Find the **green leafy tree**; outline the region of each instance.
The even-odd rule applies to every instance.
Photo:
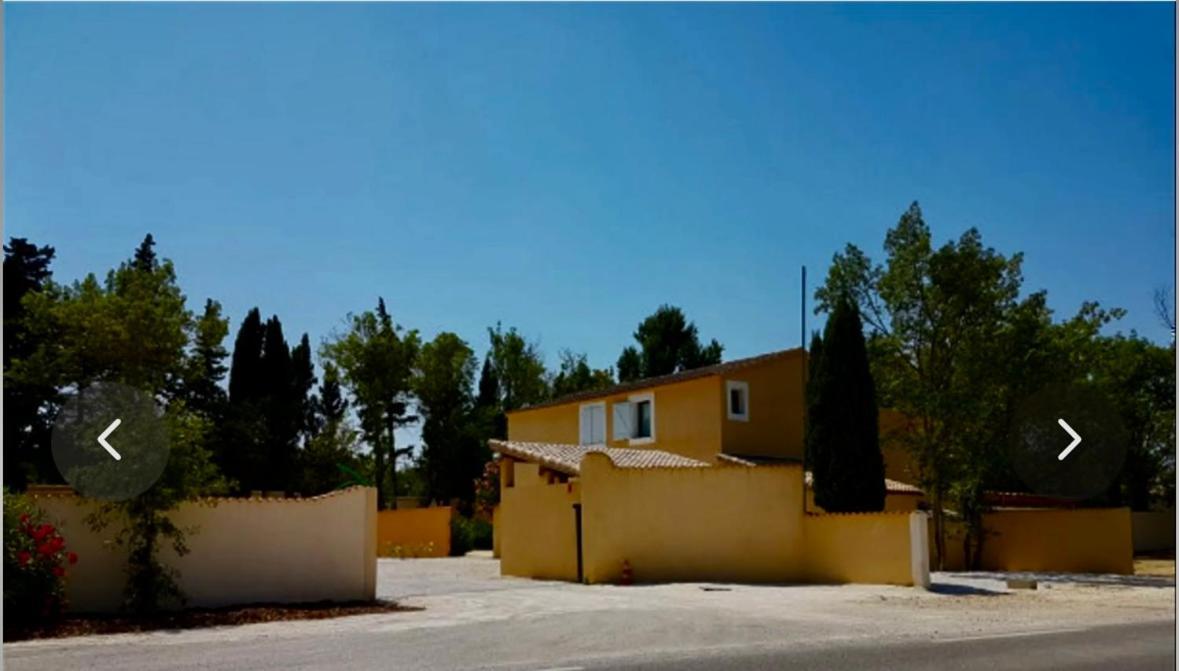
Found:
[[[559,397],[578,392],[605,389],[614,385],[613,373],[609,370],[593,369],[589,366],[586,354],[578,354],[568,350],[563,350],[560,354],[560,367],[552,382],[552,397]]]
[[[1087,373],[1092,382],[1106,392],[1105,396],[1111,399],[1127,437],[1127,452],[1125,464],[1106,501],[1109,505],[1127,505],[1136,510],[1148,510],[1156,505],[1167,506],[1174,502],[1175,424],[1175,360],[1173,346],[1163,347],[1135,335],[1100,337],[1095,342],[1094,364]]]
[[[871,376],[862,327],[857,308],[845,297],[836,303],[827,322],[821,344],[811,350],[818,350],[819,356],[811,358],[807,394],[807,448],[814,479],[815,503],[830,512],[866,512],[883,510],[885,501],[884,468],[878,435],[878,416],[874,382]]]
[[[474,483],[490,455],[485,441],[481,440],[472,391],[477,361],[470,347],[454,333],[443,332],[421,347],[414,387],[422,420],[422,450],[420,464],[426,487],[426,495],[433,501],[447,503],[456,499],[468,507],[474,499]]]
[[[498,382],[500,405],[503,411],[508,412],[530,404],[538,403],[548,398],[550,393],[546,379],[546,371],[538,345],[525,340],[514,327],[504,332],[502,325],[497,324],[495,328],[488,328],[490,342],[489,357]]]
[[[350,392],[360,418],[361,429],[372,454],[373,479],[378,492],[378,505],[383,510],[390,501],[396,507],[397,485],[397,459],[408,453],[408,449],[397,450],[395,432],[398,427],[414,422],[417,418],[407,412],[412,386],[414,366],[421,346],[417,330],[407,331],[395,324],[386,309],[383,299],[379,299],[377,310],[349,316],[349,330],[323,345],[321,356],[339,369]],[[391,482],[391,497],[387,501],[386,476]]]
[[[637,348],[633,346],[626,346],[620,355],[616,365],[618,373],[618,378],[620,382],[630,382],[643,378],[643,364],[642,357]]]
[[[1007,257],[983,245],[979,233],[973,229],[936,249],[919,207],[915,202],[885,236],[886,263],[877,266],[853,244],[835,256],[825,284],[816,291],[817,311],[830,311],[842,295],[852,298],[869,330],[868,349],[881,402],[909,416],[913,428],[901,437],[917,464],[922,486],[931,500],[936,566],[945,558],[945,509],[951,505],[959,511],[968,529],[964,544],[968,563],[977,563],[985,536],[982,521],[985,488],[1007,474],[1003,447],[1016,401],[1034,385],[1070,372],[1060,361],[1079,346],[1063,346],[1054,335],[1043,292],[1020,299],[1022,254]],[[1105,311],[1089,303],[1066,326],[1084,342],[1104,323],[1121,315],[1119,311]]]
[[[620,381],[624,382],[664,375],[720,363],[722,358],[723,346],[713,338],[707,345],[701,345],[695,324],[687,320],[680,308],[664,304],[641,322],[633,335],[639,348],[625,347],[617,363]]]
[[[67,287],[48,283],[43,291],[27,295],[24,301],[31,348],[25,359],[13,362],[12,373],[15,379],[83,394],[96,383],[117,382],[149,392],[164,406],[170,446],[170,458],[158,482],[144,494],[128,501],[105,504],[90,518],[96,528],[114,523],[120,531],[117,540],[129,550],[126,596],[129,609],[147,613],[181,597],[174,574],[159,561],[160,547],[167,542],[180,554],[186,553],[185,532],[172,522],[170,515],[181,502],[221,491],[222,480],[206,449],[210,422],[187,407],[181,391],[190,368],[191,335],[197,330],[193,315],[187,309],[171,261],[160,261],[154,251],[154,241],[148,235],[131,260],[110,271],[102,284],[92,275]]]
[[[354,484],[360,484],[355,475],[369,470],[368,465],[358,456],[359,433],[352,425],[347,416],[348,402],[344,397],[340,383],[340,371],[329,362],[325,367],[315,405],[314,429],[303,448],[300,461],[302,476],[299,486],[304,495],[316,495]]]

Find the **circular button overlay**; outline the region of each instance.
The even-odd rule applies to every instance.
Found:
[[[1105,492],[1120,472],[1126,456],[1127,437],[1111,402],[1101,393],[1082,385],[1054,384],[1041,389],[1021,403],[1015,414],[1011,448],[1012,462],[1019,477],[1030,490],[1041,495],[1081,501]],[[1078,436],[1081,440],[1070,448]]]
[[[122,384],[104,382],[91,385],[68,396],[55,421],[51,437],[52,454],[57,468],[66,481],[81,495],[108,501],[127,500],[145,492],[159,479],[169,459],[169,435],[162,408],[150,394]]]

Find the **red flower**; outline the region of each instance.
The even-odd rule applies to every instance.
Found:
[[[51,555],[55,551],[49,543],[41,544],[37,549],[38,553],[47,556]]]
[[[35,540],[39,542],[54,531],[54,528],[48,524],[41,524],[32,534]]]
[[[60,566],[53,566],[52,571],[53,575],[57,577],[63,577],[65,574],[65,569]]]
[[[30,521],[30,516],[27,514],[22,514],[19,519],[20,519],[20,523],[23,525],[28,525]]]
[[[74,552],[69,552],[67,556],[68,562],[71,566],[72,565],[76,564],[78,560],[78,555]]]
[[[26,566],[30,562],[32,558],[31,554],[27,551],[22,550],[18,554],[18,561],[21,566]]]

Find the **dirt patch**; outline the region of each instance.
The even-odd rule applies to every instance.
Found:
[[[1134,561],[1134,571],[1135,575],[1151,576],[1160,576],[1175,577],[1175,560],[1172,556],[1171,558],[1136,558]]]
[[[419,611],[420,607],[403,606],[391,601],[372,601],[349,603],[325,602],[298,604],[262,604],[215,608],[190,609],[148,617],[138,617],[122,615],[71,615],[50,626],[14,631],[4,630],[4,642],[32,639],[54,638],[162,630],[177,630],[295,620],[314,620],[383,613]]]

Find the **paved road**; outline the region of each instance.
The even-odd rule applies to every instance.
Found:
[[[560,668],[619,669],[866,669],[1170,669],[1174,669],[1174,581],[1049,577],[1037,592],[1007,591],[1001,576],[939,574],[935,591],[883,586],[773,586],[694,584],[623,587],[502,579],[493,560],[420,560],[380,563],[378,594],[424,608],[420,611],[313,621],[271,623],[238,627],[25,642],[4,645],[4,668],[16,671],[67,671],[79,669],[138,671],[335,669],[429,671],[477,668],[518,671]]]
[[[640,671],[731,671],[761,669],[790,669],[796,671],[827,669],[903,669],[915,671],[956,669],[988,671],[1011,670],[1107,671],[1114,668],[1123,671],[1169,670],[1175,668],[1175,628],[1171,621],[1144,624],[1105,626],[1087,629],[944,639],[798,650],[788,647],[764,649],[740,649],[700,655],[668,655],[655,659],[631,658],[586,661],[566,666],[567,670],[625,669]]]

